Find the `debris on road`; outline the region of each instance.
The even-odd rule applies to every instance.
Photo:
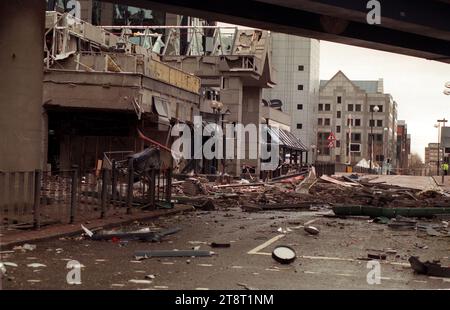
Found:
[[[320,230],[313,226],[305,226],[304,229],[306,232],[312,235],[316,235],[319,234]]]
[[[379,207],[363,205],[335,205],[332,209],[335,214],[339,216],[359,216],[382,217],[393,218],[399,215],[406,217],[419,217],[430,218],[438,214],[450,214],[450,207],[446,208],[435,207],[421,208],[400,208],[396,207],[390,208]]]
[[[21,246],[17,246],[13,247],[13,250],[16,251],[20,251],[24,252],[29,251],[34,251],[36,249],[36,245],[34,245],[26,243]]]
[[[246,289],[247,290],[258,290],[257,288],[251,287],[244,283],[236,283],[237,285],[242,287]]]
[[[46,265],[39,263],[30,263],[32,264],[28,264],[27,267],[34,268],[38,268],[47,267]]]
[[[232,245],[229,243],[223,243],[213,242],[209,245],[213,248],[228,248]]]
[[[168,235],[174,234],[182,230],[179,227],[163,230],[158,232],[152,231],[148,227],[142,229],[131,231],[116,230],[95,232],[95,233],[91,231],[82,225],[82,228],[86,233],[92,240],[112,240],[118,242],[121,240],[136,240],[156,242],[161,242],[162,238]]]
[[[283,234],[287,234],[288,233],[293,231],[289,228],[289,227],[285,229],[284,229],[281,227],[280,227],[276,230],[279,232]]]
[[[289,264],[293,262],[296,258],[296,254],[294,249],[288,246],[282,245],[281,246],[277,246],[272,252],[272,258],[278,262],[282,264]]]
[[[380,217],[377,222],[386,223],[386,218],[394,218],[398,214],[409,217],[431,217],[435,215],[450,214],[450,198],[438,189],[423,191],[414,188],[391,185],[381,182],[375,183],[367,177],[354,174],[350,175],[334,176],[323,175],[317,178],[314,167],[307,170],[279,177],[266,182],[231,180],[229,184],[222,184],[211,181],[204,177],[190,178],[182,184],[177,185],[179,195],[175,199],[180,203],[193,205],[196,209],[207,210],[227,209],[238,206],[243,210],[249,212],[256,212],[272,210],[308,210],[312,211],[322,208],[333,208],[337,216],[363,216]],[[184,191],[181,185],[188,187],[194,187],[201,187],[195,191],[189,190]],[[376,208],[372,210],[367,208]]]
[[[411,266],[411,267],[416,273],[420,274],[424,274],[430,276],[440,277],[444,277],[449,278],[450,276],[450,267],[442,267],[439,263],[435,262],[421,262],[418,257],[412,256],[409,259]]]
[[[211,256],[216,253],[210,251],[190,250],[152,250],[148,251],[139,251],[135,252],[134,256],[136,260],[140,260],[155,257],[206,257]]]
[[[132,279],[128,281],[131,283],[138,284],[150,284],[153,282],[149,280],[148,280]]]
[[[194,204],[194,206],[197,210],[198,209],[206,211],[210,211],[215,209],[215,206],[212,200],[213,199],[207,199],[207,200],[203,202],[200,204]]]
[[[3,262],[4,267],[5,266],[14,267],[18,267],[18,264],[11,262]]]
[[[374,224],[375,223],[382,224],[388,224],[389,222],[389,218],[382,216],[381,217],[377,217],[373,219]]]
[[[386,257],[388,257],[384,254],[380,254],[368,253],[367,257],[370,259],[386,260]]]
[[[6,275],[7,271],[7,270],[4,264],[0,262],[0,276]],[[1,276],[0,278],[1,280]]]

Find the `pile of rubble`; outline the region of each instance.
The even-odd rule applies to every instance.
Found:
[[[266,182],[251,182],[247,180],[235,180],[227,184],[219,184],[202,177],[191,177],[183,181],[175,182],[175,198],[178,202],[191,204],[200,209],[207,207],[208,209],[219,208],[240,207],[246,211],[298,209],[316,210],[322,208],[330,208],[338,206],[367,206],[381,208],[450,208],[450,195],[442,191],[430,190],[424,191],[412,188],[389,185],[381,182],[377,183],[369,182],[368,178],[361,178],[357,175],[336,177],[330,177],[325,175],[317,178],[313,170],[307,175],[293,175]]]

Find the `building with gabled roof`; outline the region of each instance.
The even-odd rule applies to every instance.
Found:
[[[370,81],[354,81],[348,78],[342,71],[338,71],[331,79],[321,81],[319,102],[316,108],[316,124],[317,142],[315,152],[316,161],[357,164],[362,159],[370,160],[372,157],[374,165],[394,167],[396,162],[397,120],[397,104],[390,94],[384,93],[383,83],[382,79]],[[330,135],[335,136],[336,140],[329,140]],[[373,112],[376,105],[380,111]]]

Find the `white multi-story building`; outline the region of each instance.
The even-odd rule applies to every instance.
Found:
[[[319,74],[320,52],[320,44],[318,40],[291,35],[278,33],[271,33],[271,64],[274,71],[276,85],[272,88],[263,90],[263,97],[267,102],[279,100],[282,102],[281,108],[283,112],[288,113],[291,117],[291,131],[296,136],[301,139],[306,146],[310,147],[316,143],[315,122],[315,108],[318,104],[320,83]],[[309,156],[309,162],[313,158]]]
[[[316,158],[318,161],[356,164],[363,159],[369,160],[373,157],[373,162],[381,166],[384,162],[391,168],[396,166],[397,120],[397,104],[390,94],[384,94],[383,80],[365,81],[350,80],[343,72],[339,71],[330,80],[321,81],[320,96],[319,102],[316,108],[317,140]],[[330,145],[329,135],[336,138],[334,145]]]

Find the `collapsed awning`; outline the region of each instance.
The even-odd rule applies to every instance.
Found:
[[[213,136],[217,134],[217,132],[221,131],[222,130],[220,126],[217,124],[212,122],[206,121],[202,121],[203,133],[204,136]]]
[[[290,132],[283,129],[268,127],[268,131],[275,143],[279,143],[280,145],[281,146],[295,150],[302,151],[308,151],[308,148],[304,145],[302,141],[293,134]]]

